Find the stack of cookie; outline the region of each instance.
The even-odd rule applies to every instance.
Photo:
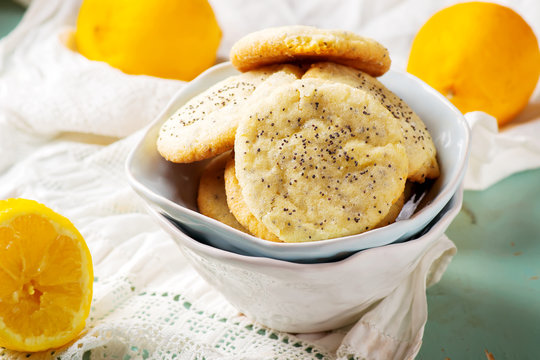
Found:
[[[242,73],[223,80],[189,101],[163,124],[157,142],[158,151],[167,160],[183,163],[212,159],[201,176],[198,198],[199,212],[265,240],[287,242],[315,241],[356,234],[391,223],[396,219],[406,198],[406,183],[420,183],[439,176],[435,145],[423,122],[406,103],[375,79],[390,68],[390,58],[386,49],[378,43],[349,32],[301,26],[268,29],[250,34],[236,43],[231,51],[231,63]]]

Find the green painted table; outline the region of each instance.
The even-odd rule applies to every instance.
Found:
[[[22,16],[24,11],[23,7],[9,0],[0,0],[0,39],[4,36],[15,27],[20,20]]]
[[[453,360],[486,359],[485,349],[489,350],[496,360],[508,359],[515,360],[540,359],[540,170],[532,170],[516,174],[496,184],[484,191],[465,191],[463,208],[446,233],[456,244],[458,251],[440,283],[427,290],[429,319],[425,329],[424,340],[418,359],[428,360],[449,358]]]
[[[540,360],[540,169],[516,174],[484,191],[465,193],[463,209],[447,231],[447,235],[454,241],[458,248],[458,252],[440,283],[428,289],[429,318],[425,329],[423,345],[417,359],[422,360],[449,359],[453,360],[486,359],[485,350],[491,352],[495,360]],[[24,9],[8,0],[0,0],[0,37],[6,35],[18,22],[22,16]]]

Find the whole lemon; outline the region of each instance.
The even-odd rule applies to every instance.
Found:
[[[478,110],[486,112],[497,118],[499,125],[505,124],[517,115],[527,104],[534,90],[540,74],[540,52],[537,39],[532,29],[521,16],[511,9],[494,3],[478,2],[468,2],[451,6],[440,11],[431,17],[422,27],[413,41],[408,63],[407,71],[421,78],[444,95],[463,113]]]
[[[161,0],[157,1],[139,0],[84,0],[79,11],[75,34],[77,50],[90,60],[104,61],[128,74],[142,74],[173,79],[190,80],[215,63],[217,50],[221,37],[221,31],[210,4],[205,0]]]

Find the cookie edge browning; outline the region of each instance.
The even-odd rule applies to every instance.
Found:
[[[234,156],[231,155],[227,160],[224,173],[225,188],[227,203],[231,212],[236,219],[243,227],[247,229],[250,234],[261,239],[274,242],[283,242],[274,234],[261,222],[251,213],[243,198],[240,186],[236,177],[235,162]]]
[[[236,42],[230,50],[230,59],[233,65],[240,71],[244,72],[272,64],[283,63],[332,61],[353,67],[366,72],[373,76],[381,76],[390,68],[391,62],[388,50],[381,44],[375,40],[361,36],[349,31],[330,29],[321,29],[314,27],[297,25],[269,28],[248,34]]]
[[[204,215],[243,232],[247,233],[247,231],[236,219],[228,207],[225,186],[224,174],[227,161],[230,156],[230,153],[225,153],[211,160],[206,166],[201,173],[197,194],[197,204],[199,212]],[[213,209],[220,204],[216,204],[216,200],[214,196],[216,183],[214,177],[219,174],[221,174],[223,182],[217,186],[223,186],[224,205],[229,210],[230,218],[223,218],[219,215],[222,212],[214,212]]]
[[[232,129],[222,133],[223,141],[219,142],[210,143],[203,145],[192,148],[180,150],[177,149],[174,153],[171,152],[167,153],[163,147],[158,145],[158,151],[162,157],[168,161],[175,163],[183,163],[183,164],[206,160],[224,153],[232,149],[230,142],[230,138],[234,139],[236,129]],[[194,152],[194,148],[198,149]]]

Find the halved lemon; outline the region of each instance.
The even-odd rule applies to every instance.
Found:
[[[17,351],[39,351],[62,346],[77,337],[84,327],[89,314],[92,296],[93,274],[93,266],[90,252],[81,234],[68,219],[35,201],[24,199],[0,200],[0,346]]]

